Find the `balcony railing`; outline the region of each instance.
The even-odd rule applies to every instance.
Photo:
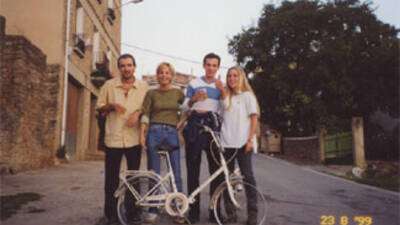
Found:
[[[107,58],[108,57],[102,56],[103,61],[99,61],[95,63],[96,68],[94,70],[91,74],[91,81],[93,85],[99,88],[100,87],[109,79],[111,78],[111,74],[109,68],[109,62]]]
[[[103,63],[104,59],[104,55],[99,51],[94,51],[92,57],[93,57],[92,62],[92,69],[94,70],[98,68],[99,68],[99,66]]]

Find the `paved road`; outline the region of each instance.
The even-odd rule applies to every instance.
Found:
[[[348,225],[359,224],[352,221],[354,216],[369,216],[373,218],[373,225],[399,225],[399,195],[390,192],[364,186],[315,172],[309,168],[296,166],[277,159],[269,158],[262,155],[254,156],[255,168],[258,185],[269,201],[266,225],[320,225],[320,218],[324,215],[332,215],[337,219],[341,216],[346,216],[350,219]],[[102,215],[103,193],[103,162],[92,161],[90,162],[75,162],[68,164],[63,164],[53,168],[4,176],[1,181],[1,195],[9,195],[28,192],[39,193],[43,197],[38,201],[33,201],[25,205],[14,215],[10,218],[0,222],[3,225],[94,225]],[[208,193],[203,193],[201,224],[207,224],[208,213],[206,209]],[[203,180],[207,175],[206,162],[202,168]],[[168,219],[164,219],[158,224],[172,224]],[[183,171],[184,178],[187,171]],[[336,224],[341,224],[337,220]]]
[[[347,181],[324,174],[317,173],[306,167],[300,167],[280,160],[268,158],[264,156],[258,156],[254,158],[256,169],[256,175],[259,179],[258,185],[268,197],[270,204],[268,215],[268,225],[320,225],[321,216],[328,215],[335,216],[337,221],[342,216],[347,216],[349,219],[349,225],[359,224],[353,221],[353,216],[370,216],[373,220],[374,225],[399,225],[399,195]],[[339,220],[335,224],[340,225]]]

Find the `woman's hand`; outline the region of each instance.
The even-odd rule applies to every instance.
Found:
[[[178,122],[176,126],[177,130],[179,131],[183,129],[186,121],[184,120],[182,120]]]
[[[141,144],[142,150],[146,150],[147,149],[146,142],[147,128],[147,124],[143,123],[141,123],[140,129],[139,142],[140,146]]]
[[[251,152],[253,149],[253,141],[252,140],[248,140],[245,147],[245,152],[246,154]]]
[[[135,112],[130,115],[129,116],[128,120],[126,121],[126,125],[129,127],[133,127],[137,125],[139,120],[140,114],[141,113],[137,111]]]

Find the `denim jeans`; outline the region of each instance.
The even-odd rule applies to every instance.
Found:
[[[169,155],[173,172],[175,177],[175,181],[178,191],[182,193],[182,184],[181,175],[179,143],[178,133],[176,127],[171,125],[163,124],[156,124],[154,123],[150,125],[147,137],[147,143],[148,169],[160,174],[160,157],[157,151],[159,147],[163,146],[167,146],[169,149]]]

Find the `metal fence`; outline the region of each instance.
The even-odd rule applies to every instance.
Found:
[[[325,152],[325,157],[326,159],[331,158],[337,158],[346,156],[352,154],[353,142],[352,137],[352,133],[350,132],[342,132],[344,133],[339,133],[332,135],[327,136],[324,138]]]

